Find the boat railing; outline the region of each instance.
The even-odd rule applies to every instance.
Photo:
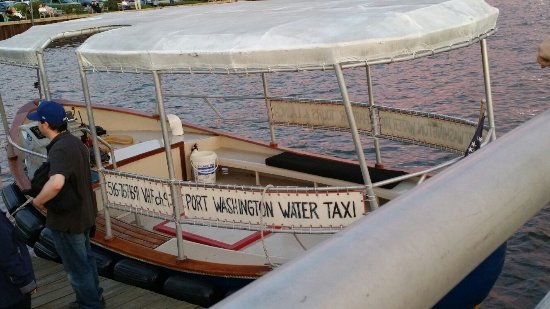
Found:
[[[358,102],[351,102],[357,122],[358,130],[362,133],[372,137],[402,142],[451,152],[457,154],[463,153],[475,130],[477,122],[442,114],[392,107],[376,104],[370,104]],[[290,97],[249,95],[233,96],[198,94],[188,94],[166,93],[165,97],[176,97],[202,99],[214,112],[219,119],[226,121],[236,120],[242,121],[247,119],[230,119],[224,116],[210,100],[215,99],[230,101],[235,100],[266,100],[269,118],[261,121],[269,121],[271,126],[287,126],[306,127],[314,129],[338,131],[349,131],[350,129],[344,114],[344,106],[342,100],[331,100],[309,99]],[[374,116],[379,130],[374,133],[372,120]],[[490,136],[487,129],[482,136]],[[259,121],[255,119],[250,121]]]
[[[353,104],[360,131],[372,137],[381,138],[409,143],[426,147],[446,150],[461,155],[468,146],[464,143],[469,141],[478,123],[445,115],[377,105],[370,105],[357,102]],[[325,129],[346,131],[350,129],[346,123],[334,120],[336,112],[343,112],[342,100],[323,100],[301,99],[290,97],[248,95],[234,96],[198,94],[185,94],[167,93],[166,97],[178,97],[203,99],[221,120],[232,120],[224,117],[212,103],[210,99],[235,100],[251,99],[256,100],[267,100],[271,114],[269,118],[271,125],[304,126],[316,129]],[[442,169],[451,165],[460,160],[460,156],[427,169],[401,176],[374,183],[372,187],[378,187],[418,177],[418,184],[422,183],[428,174]],[[442,127],[451,131],[450,135],[460,142],[445,140],[436,140],[428,138],[414,138],[406,131],[412,128],[417,137],[418,127],[428,127],[435,122]],[[375,114],[379,124],[382,129],[378,134],[372,130],[371,114]],[[333,116],[329,119],[311,113],[315,106],[319,112]],[[409,127],[403,130],[391,128],[393,122]],[[491,136],[495,128],[491,128],[485,132],[484,136]],[[299,119],[294,116],[301,113],[307,116]],[[490,140],[486,138],[483,146]],[[300,103],[305,107],[297,107]],[[381,118],[381,112],[385,118]],[[413,123],[417,120],[421,123]]]
[[[412,178],[419,177],[417,184],[421,184],[425,180],[429,173],[437,171],[454,164],[464,158],[462,155],[461,157],[457,157],[442,163],[435,166],[421,171],[409,173],[404,175],[377,182],[373,183],[373,187],[381,187],[390,184],[407,180]],[[483,147],[489,143],[489,138],[482,143],[480,147]],[[488,130],[487,136],[490,136],[494,130],[493,128]]]
[[[39,153],[25,148],[21,146],[14,141],[13,141],[9,135],[6,135],[9,146],[10,145],[23,152],[31,155],[36,156],[40,158],[47,159],[47,155],[45,154]]]
[[[189,181],[174,181],[177,192],[181,192],[182,206],[182,214],[177,223],[246,230],[265,231],[281,233],[291,233],[324,234],[337,232],[368,213],[364,185],[332,187],[257,186],[200,183]],[[171,180],[107,169],[103,171],[106,190],[106,202],[104,206],[115,209],[166,220],[174,221],[174,210],[171,195]]]
[[[97,136],[97,140],[103,145],[109,149],[112,164],[114,169],[117,169],[117,163],[116,161],[114,147],[111,145],[105,140],[99,136]],[[90,135],[92,135],[92,131],[85,127],[79,127],[71,130],[69,131],[72,133],[80,131],[84,132]]]
[[[9,146],[10,145],[23,152],[43,159],[47,159],[47,155],[45,154],[36,152],[23,147],[14,141],[12,139],[9,135],[6,135]],[[114,155],[114,148],[107,142],[100,137],[98,137],[98,140],[104,145],[109,148],[113,162],[113,167],[116,168],[116,161]],[[90,130],[86,128],[79,128],[69,131],[72,133],[79,131],[83,131],[88,133],[91,134]]]

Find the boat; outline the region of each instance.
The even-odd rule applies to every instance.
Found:
[[[21,105],[9,126],[3,106],[3,123],[7,135],[9,164],[15,183],[3,188],[3,200],[15,217],[18,230],[40,256],[60,261],[43,228],[43,214],[26,205],[21,189],[28,188],[33,174],[44,160],[48,140],[39,134],[36,123],[25,118],[43,100],[54,100],[64,105],[69,119],[69,130],[89,146],[92,156],[92,184],[99,213],[96,224],[97,231],[92,240],[100,274],[204,306],[211,305],[283,263],[288,262],[397,197],[404,196],[439,171],[465,158],[465,154],[496,139],[486,39],[495,32],[498,10],[482,0],[412,0],[400,5],[381,0],[309,1],[275,0],[186,7],[125,13],[110,13],[77,20],[33,27],[29,31],[0,42],[0,63],[38,70],[40,95]],[[481,103],[471,104],[472,119],[375,103],[372,67],[413,62],[439,53],[459,52],[476,44],[480,46],[483,92],[479,94]],[[120,73],[149,75],[154,86],[154,105],[148,106],[152,112],[94,103],[94,90],[88,81],[91,76]],[[76,52],[84,103],[52,98],[43,51],[49,45],[62,39],[84,37]],[[473,308],[486,297],[502,268],[506,247],[504,243],[435,307]],[[168,109],[193,113],[192,100],[200,100],[223,119],[214,101],[231,102],[222,106],[250,117],[253,121],[234,121],[235,126],[251,124],[265,132],[266,141],[183,120]],[[331,76],[333,88],[281,96],[274,95],[271,78],[280,74],[305,75],[306,81],[314,71]],[[300,148],[303,138],[336,134],[346,142],[354,158]],[[407,169],[387,167],[382,152],[388,148],[404,147],[399,157],[391,157],[392,167],[411,158],[406,144],[444,155],[430,155],[418,166]],[[350,100],[345,71],[363,71],[368,93],[358,102]],[[244,93],[238,85],[242,77],[255,78],[262,86],[258,94]],[[199,92],[187,81],[204,78],[214,88]],[[211,79],[233,84],[236,93],[222,93]],[[468,103],[456,100],[462,110]],[[262,116],[256,115],[256,108],[264,111]],[[365,150],[365,139],[372,145]]]

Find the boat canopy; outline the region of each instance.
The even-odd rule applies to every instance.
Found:
[[[24,33],[0,42],[0,63],[37,66],[37,53],[56,38],[84,33],[105,31],[88,38],[76,51],[85,69],[116,71],[168,71],[225,73],[258,71],[262,72],[330,68],[336,64],[351,66],[398,61],[424,56],[474,43],[495,31],[498,10],[482,0],[322,0],[272,0],[267,1],[243,1],[231,4],[186,6],[128,13],[124,12],[104,14],[88,18],[34,27]]]

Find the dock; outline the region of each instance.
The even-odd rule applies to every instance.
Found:
[[[32,308],[51,309],[69,308],[69,303],[75,301],[75,296],[69,283],[65,272],[62,265],[54,262],[37,257],[33,257],[32,261],[38,286],[37,292],[32,297]],[[172,298],[167,296],[129,285],[100,276],[100,285],[104,290],[103,295],[106,301],[106,308],[139,308],[162,309],[166,308],[197,309],[202,307]]]

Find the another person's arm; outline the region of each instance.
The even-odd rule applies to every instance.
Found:
[[[22,251],[21,246],[14,245],[12,230],[6,225],[11,223],[5,218],[0,218],[0,240],[0,273],[11,281],[20,290],[21,294],[26,294],[34,292],[37,287],[36,281],[34,279],[33,271],[28,251]],[[5,215],[0,211],[1,216]]]
[[[537,60],[541,67],[541,68],[550,67],[550,37],[549,37],[540,44],[538,48],[538,55]]]

